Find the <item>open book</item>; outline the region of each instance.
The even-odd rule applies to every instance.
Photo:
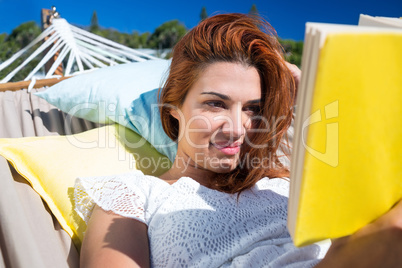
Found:
[[[379,17],[375,17],[367,15],[361,14],[359,18],[359,26],[363,26],[382,27],[390,27],[401,28],[402,30],[402,19],[400,18]]]
[[[336,238],[351,234],[389,210],[402,196],[402,29],[354,26],[314,23],[307,23],[302,62],[302,75],[298,92],[295,125],[295,135],[292,155],[291,178],[288,219],[288,227],[295,244],[299,246],[329,238]]]

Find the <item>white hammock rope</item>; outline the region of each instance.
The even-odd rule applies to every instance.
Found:
[[[65,46],[60,53],[55,61],[52,65],[45,77],[46,78],[50,78],[51,74],[54,74],[56,70],[61,63],[62,61],[69,51],[67,46]],[[56,51],[58,51],[57,49]]]
[[[13,62],[24,53],[32,47],[37,43],[43,39],[51,33],[53,29],[53,27],[49,27],[36,38],[29,44],[27,46],[16,53],[9,59],[0,64],[0,71],[5,68]]]
[[[60,65],[66,58],[67,64],[64,70],[64,76],[68,76],[77,74],[108,66],[135,61],[143,61],[157,58],[96,35],[69,24],[65,19],[59,18],[54,18],[51,25],[36,38],[27,46],[16,53],[12,57],[0,64],[0,71],[6,68],[39,42],[46,39],[40,46],[17,67],[1,80],[0,83],[5,83],[9,81],[30,62],[41,53],[48,49],[45,55],[24,80],[30,80],[35,78],[35,76],[48,61],[58,53],[57,58],[45,75],[45,78],[51,78],[55,76],[55,72]]]
[[[115,64],[115,62],[104,56],[96,52],[97,47],[93,47],[93,50],[89,49],[86,48],[87,43],[83,43],[82,48],[83,52],[87,54],[88,55],[92,56],[92,57],[94,61],[98,61],[98,65],[102,67],[103,67],[107,66],[102,62],[98,60],[101,60],[105,62],[109,63],[109,65],[111,65]]]
[[[49,51],[42,59],[38,64],[29,74],[24,80],[24,81],[31,80],[31,79],[39,70],[58,50],[61,46],[64,43],[62,39],[59,39],[53,46]]]
[[[124,49],[114,48],[115,47],[105,45],[87,37],[79,34],[77,34],[73,37],[77,38],[77,40],[81,40],[88,43],[93,44],[104,50],[105,52],[109,51],[113,53],[113,52],[117,54],[117,56],[119,52],[120,54],[137,61],[144,61],[145,59],[131,53],[128,53],[123,50]]]
[[[73,51],[70,52],[70,57],[68,59],[67,68],[66,66],[65,72],[65,76],[70,76],[72,67],[75,60],[75,55]]]
[[[21,64],[17,67],[4,78],[1,82],[3,83],[7,82],[18,72],[33,59],[41,53],[48,47],[53,43],[58,36],[58,33],[55,33],[48,39],[36,50]],[[21,56],[22,54],[18,55]],[[16,60],[18,58],[17,56]],[[10,64],[12,63],[11,61]]]
[[[115,47],[122,50],[124,52],[129,52],[129,55],[136,55],[141,57],[145,57],[147,59],[157,59],[157,58],[144,53],[140,52],[136,50],[125,46],[102,37],[89,32],[87,32],[77,27],[70,25],[71,28],[73,32],[81,33],[82,35],[90,37],[91,39],[99,41],[98,45],[99,44],[104,43],[110,46],[111,47]]]
[[[101,61],[100,61],[95,57],[94,56],[95,53],[94,53],[90,50],[83,48],[82,49],[82,50],[85,54],[87,59],[96,65],[100,67],[105,67],[108,66]],[[103,57],[104,59],[101,60],[108,62],[110,66],[111,65],[115,64],[115,62],[108,59],[109,58]]]
[[[122,62],[126,63],[130,62],[130,61],[126,59],[102,49],[95,46],[90,45],[89,42],[87,43],[81,41],[81,40],[78,39],[76,40],[77,44],[80,44],[81,48],[85,50],[86,49],[88,48],[93,51],[98,53],[99,55],[103,56],[103,55]],[[112,60],[108,60],[112,63],[110,64],[116,64],[116,62]],[[140,58],[139,61],[143,61],[145,59]]]

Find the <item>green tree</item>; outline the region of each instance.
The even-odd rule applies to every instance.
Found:
[[[91,32],[95,32],[99,30],[99,26],[97,14],[96,10],[94,10],[94,11],[91,18],[90,30]]]
[[[301,65],[301,61],[303,49],[303,41],[286,40],[280,39],[279,40],[284,50],[285,59],[289,62],[296,65],[300,67]]]
[[[35,38],[41,33],[41,29],[39,27],[34,21],[30,21],[30,22],[23,23],[14,29],[11,33],[7,38],[6,42],[14,42],[20,47],[18,48],[22,48],[26,46]]]
[[[258,16],[259,14],[259,12],[255,4],[253,4],[250,9],[248,14],[252,16]]]
[[[41,33],[41,29],[34,21],[23,23],[17,27],[12,31],[10,35],[2,34],[0,37],[0,63],[10,58],[14,54],[18,51],[26,46],[31,42]],[[0,80],[22,63],[40,44],[37,44],[26,53],[0,72]],[[22,81],[29,73],[39,62],[41,55],[34,59],[24,68],[20,71],[12,78],[11,82]]]
[[[139,48],[144,48],[148,46],[148,41],[150,37],[151,34],[148,32],[146,32],[142,34],[139,37]]]
[[[8,35],[6,33],[2,33],[1,35],[0,33],[0,63],[5,60],[6,60],[6,55],[5,57],[6,51],[7,44],[6,39]]]
[[[149,44],[151,48],[162,49],[171,48],[186,34],[187,30],[183,24],[177,20],[173,20],[164,23],[157,28],[154,33],[150,36],[149,40]]]
[[[208,18],[208,14],[207,13],[205,5],[204,8],[203,6],[200,14],[200,17],[201,21],[206,20],[204,19]]]

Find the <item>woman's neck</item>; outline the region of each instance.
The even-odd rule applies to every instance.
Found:
[[[175,182],[182,177],[189,177],[196,181],[202,185],[207,187],[211,187],[211,179],[215,176],[214,172],[205,169],[199,165],[197,165],[188,155],[182,155],[179,151],[171,168],[165,173],[159,177],[165,181],[171,184]]]

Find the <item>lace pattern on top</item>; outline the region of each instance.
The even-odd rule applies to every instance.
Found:
[[[87,223],[96,204],[104,210],[109,211],[122,216],[135,219],[147,224],[146,219],[147,200],[151,191],[155,191],[168,185],[159,179],[151,176],[145,176],[140,171],[116,176],[111,176],[88,178],[79,178],[76,180],[74,196],[77,214]]]
[[[252,188],[243,192],[238,199],[236,195],[232,195],[206,188],[190,178],[183,178],[171,185],[157,178],[136,173],[132,173],[124,176],[88,178],[77,180],[75,194],[77,209],[86,221],[89,219],[92,208],[95,203],[102,208],[123,216],[137,219],[148,225],[148,234],[150,243],[151,263],[153,267],[267,267],[312,267],[319,262],[320,247],[316,245],[300,248],[296,248],[293,244],[286,227],[287,210],[288,182],[282,179],[262,179]]]

